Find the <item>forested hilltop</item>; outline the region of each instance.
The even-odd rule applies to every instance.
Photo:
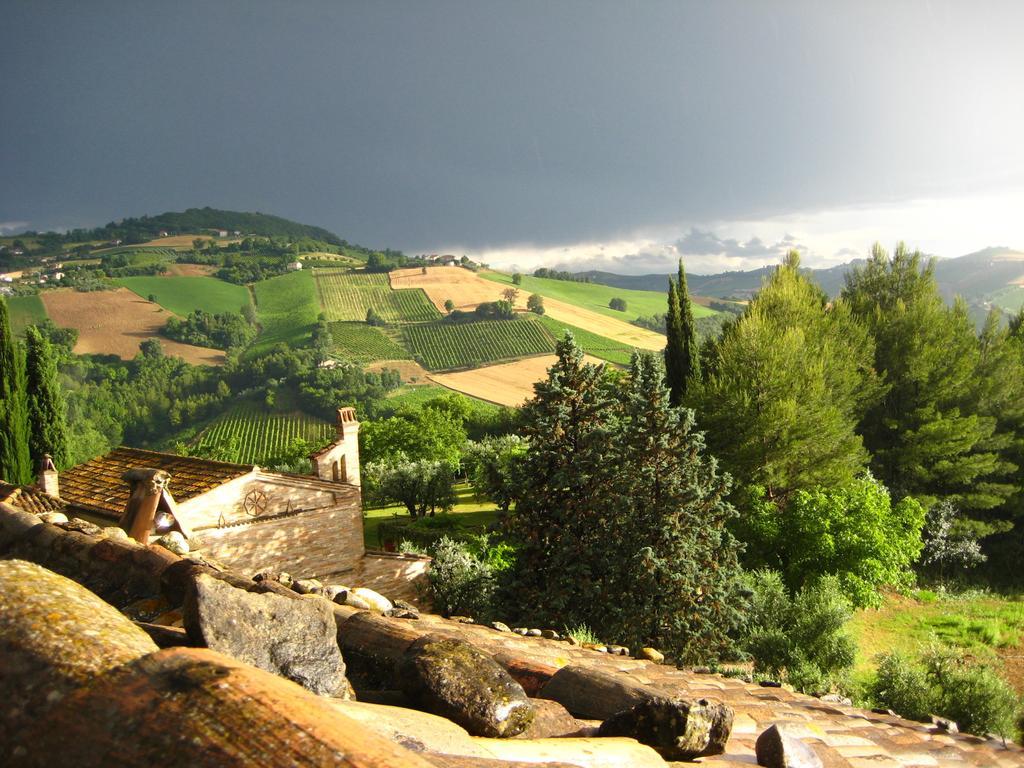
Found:
[[[341,245],[344,241],[335,234],[323,228],[299,223],[274,215],[251,212],[241,212],[204,207],[187,209],[182,212],[167,212],[156,215],[122,219],[91,230],[74,229],[63,235],[66,242],[119,239],[128,244],[145,242],[159,237],[163,234],[194,233],[215,230],[224,230],[231,234],[298,239],[306,238]]]

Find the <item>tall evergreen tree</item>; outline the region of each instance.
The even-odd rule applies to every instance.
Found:
[[[862,410],[879,397],[880,385],[872,369],[873,347],[865,327],[853,319],[848,306],[840,300],[830,305],[824,292],[799,272],[799,255],[792,251],[767,281],[741,317],[726,326],[722,337],[710,348],[703,382],[693,387],[692,401],[712,452],[737,479],[739,487],[763,486],[770,499],[784,499],[794,490],[819,485],[838,485],[853,479],[863,469],[869,458],[855,429]]]
[[[44,455],[50,455],[58,468],[67,467],[69,458],[64,397],[58,380],[56,363],[50,343],[35,326],[29,326],[26,335],[26,360],[29,426],[29,451],[33,464],[38,467]]]
[[[29,432],[24,360],[22,352],[13,335],[6,300],[0,297],[0,478],[16,484],[31,483],[32,469],[29,454]]]
[[[682,310],[679,299],[679,294],[675,282],[669,277],[669,288],[666,318],[666,344],[664,356],[666,384],[670,390],[672,405],[677,405],[681,402],[685,387],[684,381],[685,377],[683,353],[683,337]]]
[[[619,593],[630,598],[605,603],[603,626],[624,643],[635,647],[649,645],[670,649],[677,658],[698,662],[719,659],[730,648],[729,629],[739,623],[736,594],[738,544],[725,525],[737,512],[725,500],[731,481],[717,471],[717,462],[706,454],[703,434],[696,431],[693,410],[672,407],[660,363],[649,353],[633,357],[627,386],[622,393],[622,420],[611,463],[618,468],[619,482],[614,499],[619,512],[609,539],[621,545],[619,555],[607,559]]]
[[[677,295],[680,308],[681,356],[682,391],[678,399],[672,403],[677,405],[685,398],[687,386],[690,381],[699,380],[701,374],[700,367],[700,351],[692,304],[688,291],[687,281],[682,260],[680,258],[678,266]]]
[[[980,412],[977,378],[980,351],[973,325],[961,300],[949,308],[940,297],[934,275],[934,263],[899,243],[891,258],[877,243],[868,262],[848,273],[842,297],[869,329],[875,341],[874,367],[885,377],[888,389],[883,399],[867,410],[858,427],[872,456],[872,472],[898,497],[911,494],[928,506],[938,498],[948,498],[966,511],[986,510],[1001,505],[1009,490],[999,479],[1005,467],[992,440],[996,432],[996,417]]]
[[[604,367],[584,363],[582,351],[577,345],[570,332],[556,346],[557,362],[550,368],[547,380],[535,384],[535,397],[522,409],[523,435],[529,443],[517,485],[515,514],[509,520],[509,531],[519,544],[514,596],[523,620],[554,620],[570,625],[587,622],[592,605],[608,598],[602,564],[581,555],[594,550],[597,540],[606,537],[610,514],[606,500],[612,496],[618,479],[609,459],[613,432],[608,421],[614,417],[612,406],[613,390],[604,375]]]

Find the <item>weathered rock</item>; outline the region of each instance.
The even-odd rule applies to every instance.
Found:
[[[326,585],[324,588],[324,597],[333,602],[340,604],[344,604],[345,599],[349,590],[348,587],[337,585]]]
[[[755,745],[755,753],[758,764],[767,768],[823,768],[823,763],[814,750],[804,743],[797,737],[789,732],[785,724],[774,724],[758,736]]]
[[[631,737],[653,748],[667,760],[688,760],[701,755],[722,753],[732,725],[732,710],[724,705],[714,704],[705,699],[694,701],[664,698],[650,700],[622,711],[605,720],[599,729],[599,736],[616,736]]]
[[[450,719],[466,728],[473,735],[495,737],[510,737],[518,734],[528,727],[535,715],[535,711],[521,686],[489,656],[464,641],[426,636],[411,643],[398,669],[398,684],[413,701],[426,710]]]
[[[337,641],[346,661],[347,675],[357,689],[389,688],[395,684],[396,672],[409,646],[422,635],[407,623],[388,620],[370,611],[354,609],[348,606],[334,606],[332,610],[337,627]]]
[[[940,731],[955,734],[959,733],[959,728],[957,723],[950,719],[933,715],[931,718],[931,723]]]
[[[164,547],[175,554],[183,556],[190,552],[190,547],[186,538],[178,531],[172,531],[158,538],[154,543]]]
[[[475,624],[475,620],[473,618],[466,616],[456,615],[454,616],[450,616],[449,619],[454,622],[464,624]]]
[[[114,526],[102,528],[102,534],[105,538],[117,540],[129,540],[127,533],[121,528]]]
[[[532,637],[542,637],[542,631],[536,628],[532,628],[527,630],[526,635]]]
[[[300,579],[295,581],[291,584],[291,588],[296,592],[300,594],[322,594],[323,586],[318,580],[312,579]]]
[[[32,746],[27,763],[34,766],[74,766],[78,768],[107,768],[111,766],[188,766],[192,768],[319,768],[326,766],[430,768],[430,761],[367,730],[334,707],[331,699],[317,696],[288,681],[206,649],[171,648],[151,654],[111,672],[67,698],[25,736]]]
[[[393,608],[382,613],[382,615],[392,618],[411,620],[419,620],[420,616],[417,612],[404,609]]]
[[[573,717],[561,704],[550,700],[540,699],[529,699],[535,710],[535,717],[527,728],[514,738],[521,739],[534,739],[568,737],[578,735],[584,725]]]
[[[610,645],[606,647],[609,654],[616,655],[629,656],[629,648],[624,646],[618,645]]]
[[[345,592],[344,602],[342,604],[347,606],[365,610],[371,610],[371,605],[352,591]]]
[[[117,610],[83,587],[38,565],[18,560],[0,561],[0,702],[0,764],[7,764],[10,750],[23,745],[22,738],[30,723],[45,716],[48,711],[71,692],[113,669],[157,650],[150,638]]]
[[[396,599],[392,601],[394,609],[399,609],[417,611],[421,610],[416,606],[404,600]]]
[[[560,639],[560,635],[554,630],[550,629],[545,629],[541,631],[541,636],[546,639],[551,639],[555,640]]]
[[[317,694],[346,697],[351,692],[345,676],[345,666],[336,642],[336,628],[333,615],[327,603],[319,600],[296,600],[270,593],[262,594],[244,591],[208,574],[198,574],[186,596],[183,611],[183,621],[190,638],[195,642],[296,682]]]
[[[63,523],[69,522],[67,515],[61,512],[47,512],[39,515],[39,518],[44,522],[52,524]]]
[[[511,632],[511,629],[507,625],[502,622],[498,621],[493,621],[488,625],[493,629],[500,632]]]
[[[605,720],[623,711],[652,700],[664,699],[665,695],[656,689],[629,681],[620,676],[581,665],[569,665],[556,671],[539,690],[537,697],[558,701],[577,718]]]
[[[584,643],[583,648],[601,653],[608,653],[608,647],[603,644],[595,643]]]
[[[850,698],[836,694],[827,694],[819,697],[822,702],[837,704],[845,706],[852,706],[852,701]]]
[[[639,658],[652,661],[653,662],[659,664],[663,663],[665,658],[661,652],[652,647],[643,647],[639,654]]]
[[[73,518],[67,522],[60,524],[64,530],[73,531],[89,535],[96,536],[101,535],[102,527],[80,518]]]
[[[370,609],[382,613],[392,609],[394,605],[387,598],[371,589],[360,587],[352,589],[352,593],[357,597],[361,599],[369,605]]]
[[[530,629],[523,627],[518,627],[511,630],[516,634],[523,636],[527,635]]]

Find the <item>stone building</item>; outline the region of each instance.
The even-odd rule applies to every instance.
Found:
[[[367,552],[364,546],[360,484],[358,437],[359,425],[353,408],[341,408],[337,413],[335,441],[310,456],[311,475],[271,472],[254,465],[238,464],[123,447],[58,474],[51,466],[41,469],[38,488],[46,492],[0,485],[0,499],[17,506],[32,505],[27,511],[37,511],[42,506],[105,526],[118,525],[135,495],[132,486],[143,478],[152,485],[158,520],[156,535],[174,528],[184,534],[192,549],[240,573],[251,574],[264,569],[286,571],[298,578],[316,578],[380,589],[397,596],[416,596],[412,583],[425,572],[426,560],[380,552]]]

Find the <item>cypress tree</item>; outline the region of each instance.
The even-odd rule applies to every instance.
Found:
[[[0,478],[15,484],[26,484],[32,481],[32,470],[29,453],[29,432],[24,361],[19,345],[13,336],[6,300],[0,298]]]
[[[64,398],[58,380],[56,363],[49,340],[34,326],[29,326],[26,335],[26,359],[29,427],[29,449],[32,462],[37,467],[45,454],[50,455],[58,469],[67,466],[69,460]]]
[[[667,340],[664,354],[665,368],[665,382],[669,390],[672,404],[677,406],[681,401],[685,388],[683,362],[683,331],[679,295],[676,285],[673,280],[669,278],[668,306],[666,316],[666,334]]]
[[[680,315],[681,337],[680,341],[681,351],[681,394],[673,403],[678,405],[685,396],[688,383],[700,379],[700,367],[699,348],[692,305],[688,292],[687,281],[682,261],[680,258],[678,269],[677,296],[680,309]]]

